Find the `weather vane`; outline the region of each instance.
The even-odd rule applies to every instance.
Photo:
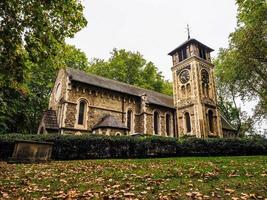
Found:
[[[190,39],[190,32],[189,25],[187,23],[187,28],[188,40]]]

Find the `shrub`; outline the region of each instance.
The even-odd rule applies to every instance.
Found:
[[[188,138],[182,139],[178,141],[176,138],[157,137],[153,136],[145,137],[113,136],[89,135],[76,136],[72,135],[60,135],[56,134],[46,135],[33,135],[11,134],[7,134],[3,135],[0,135],[0,159],[5,160],[13,155],[12,154],[16,140],[28,140],[54,142],[52,155],[52,159],[59,160],[87,159],[106,158],[137,158],[160,157],[189,156],[220,156],[263,155],[267,155],[267,139],[260,138],[246,139],[208,138],[209,139]]]

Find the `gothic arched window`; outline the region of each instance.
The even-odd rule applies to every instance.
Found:
[[[167,136],[170,136],[171,128],[171,119],[170,114],[166,114],[166,132]]]
[[[86,108],[87,104],[84,100],[82,100],[79,102],[78,117],[78,125],[85,125],[85,119],[86,115],[85,117],[86,112]]]
[[[159,118],[159,114],[156,110],[154,113],[154,124],[153,122],[154,128],[154,134],[158,135],[159,133],[159,128],[160,124],[159,120],[160,122]]]
[[[209,85],[206,85],[205,90],[206,88],[206,96],[209,97]]]
[[[186,129],[186,133],[190,133],[191,131],[191,125],[190,116],[188,112],[186,112],[185,115],[185,121]]]
[[[202,89],[203,96],[209,97],[209,74],[207,70],[203,69],[201,71]]]
[[[127,113],[127,126],[130,132],[132,131],[132,110],[128,110]]]
[[[213,113],[210,109],[208,112],[208,117],[209,127],[209,131],[213,133],[214,131],[213,117]]]
[[[185,87],[184,84],[181,88],[182,96],[182,98],[185,98],[186,94]]]
[[[186,87],[186,91],[187,95],[185,96],[189,97],[191,94],[191,89],[190,84],[187,84]]]
[[[205,83],[202,83],[202,92],[203,96],[206,96],[205,91],[206,93],[205,87]]]

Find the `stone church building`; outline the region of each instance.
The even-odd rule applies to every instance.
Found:
[[[40,133],[60,132],[62,134],[83,134],[88,133],[108,135],[137,135],[141,134],[150,135],[157,135],[171,137],[193,136],[201,138],[212,137],[223,137],[230,136],[235,134],[235,128],[221,114],[217,106],[214,70],[214,65],[211,63],[210,52],[214,50],[194,39],[189,39],[168,54],[172,56],[173,66],[171,69],[173,77],[173,97],[149,90],[90,74],[71,68],[61,69],[58,74],[49,102],[49,110],[45,111],[38,131]]]

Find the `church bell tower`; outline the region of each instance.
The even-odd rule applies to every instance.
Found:
[[[221,120],[217,105],[217,101],[215,85],[214,66],[211,62],[210,53],[214,50],[194,39],[188,38],[189,39],[168,54],[168,55],[172,56],[173,65],[172,69],[173,79],[173,87],[174,103],[177,113],[177,120],[179,137],[186,136],[194,136],[199,138],[216,137],[223,137],[222,131]]]

